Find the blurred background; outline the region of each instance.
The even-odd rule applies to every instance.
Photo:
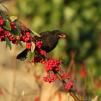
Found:
[[[67,71],[73,73],[73,79],[75,80],[76,88],[78,92],[79,97],[82,99],[86,99],[89,101],[93,99],[92,101],[96,101],[97,96],[99,101],[101,100],[101,1],[99,0],[0,0],[1,4],[1,8],[7,10],[10,15],[13,15],[18,17],[20,21],[30,28],[31,29],[39,33],[43,31],[58,29],[63,31],[67,33],[68,37],[68,38],[64,40],[62,38],[59,42],[56,48],[50,53],[49,54],[50,56],[61,60],[62,62],[63,68],[67,73]],[[0,53],[1,51],[0,58],[0,101],[56,101],[74,101],[63,89],[61,83],[59,85],[59,81],[55,82],[57,83],[50,84],[43,82],[42,78],[44,74],[43,66],[40,64],[34,64],[26,62],[27,61],[22,62],[18,60],[16,60],[16,56],[20,51],[24,49],[19,46],[18,47],[14,46],[12,50],[9,49],[5,47],[5,43],[0,43]],[[58,83],[59,87],[57,85]]]

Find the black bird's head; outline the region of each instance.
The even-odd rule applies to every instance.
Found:
[[[59,30],[54,30],[51,32],[54,36],[55,37],[59,38],[58,39],[62,38],[66,38],[67,36],[65,35],[67,34]]]

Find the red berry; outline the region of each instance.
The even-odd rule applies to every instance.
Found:
[[[2,34],[6,31],[4,29],[0,27],[0,35],[4,35]]]
[[[2,19],[0,19],[0,25],[1,27],[4,23],[4,20]]]
[[[33,62],[35,63],[43,61],[42,57],[38,56],[37,56],[33,58],[32,61]]]
[[[26,37],[25,35],[24,41],[27,42],[29,41],[29,37]]]
[[[40,49],[40,54],[44,56],[46,56],[47,53],[45,52],[47,51],[41,50]]]
[[[12,43],[17,45],[17,41],[16,40],[12,40]]]
[[[24,42],[25,42],[25,36],[21,36],[20,40]]]
[[[10,24],[12,29],[16,29],[16,26],[14,22],[10,22]]]
[[[26,46],[27,49],[31,49],[31,44],[32,43],[28,42],[27,41]]]
[[[27,37],[30,37],[30,32],[27,32],[25,33]]]
[[[8,37],[10,41],[12,41],[16,39],[12,36],[14,35],[11,35]]]
[[[4,32],[5,36],[9,37],[12,36],[10,32],[8,31],[6,31]]]
[[[0,36],[0,41],[5,41],[5,36]]]
[[[65,90],[69,91],[73,88],[73,84],[74,85],[72,81],[68,81],[65,85],[64,88],[65,86]]]
[[[43,43],[42,41],[37,41],[36,43],[36,47],[41,48]]]

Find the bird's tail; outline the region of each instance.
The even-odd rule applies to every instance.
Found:
[[[31,50],[27,49],[25,49],[25,50],[18,54],[16,58],[17,59],[24,61],[27,57],[27,53]]]

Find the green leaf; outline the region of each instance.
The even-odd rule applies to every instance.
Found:
[[[11,34],[16,35],[20,35],[19,31],[17,30],[19,29],[13,29],[9,32],[11,32]]]
[[[10,50],[12,48],[11,45],[11,43],[7,37],[5,37],[6,45],[9,46]]]
[[[41,35],[36,32],[31,30],[31,32],[32,34],[37,36],[40,37],[40,36]]]
[[[13,35],[16,35],[15,29],[14,31],[13,29],[9,32]]]
[[[27,55],[29,61],[30,60],[34,57],[34,54],[35,56],[34,52],[29,51]]]
[[[21,25],[20,27],[20,21],[19,23],[17,19],[15,22],[17,28],[16,29],[18,35],[22,34],[21,33],[21,27],[20,29]]]
[[[19,20],[18,19],[18,17],[16,16],[10,16],[10,20],[13,21]]]
[[[19,41],[17,41],[20,46],[23,47],[22,42],[18,40]]]
[[[17,29],[12,29],[10,32],[14,35],[20,35],[21,34],[21,30],[18,22],[16,21],[14,21],[16,28]]]
[[[3,28],[7,30],[11,31],[10,21],[8,20],[7,19],[4,23],[4,24]]]

